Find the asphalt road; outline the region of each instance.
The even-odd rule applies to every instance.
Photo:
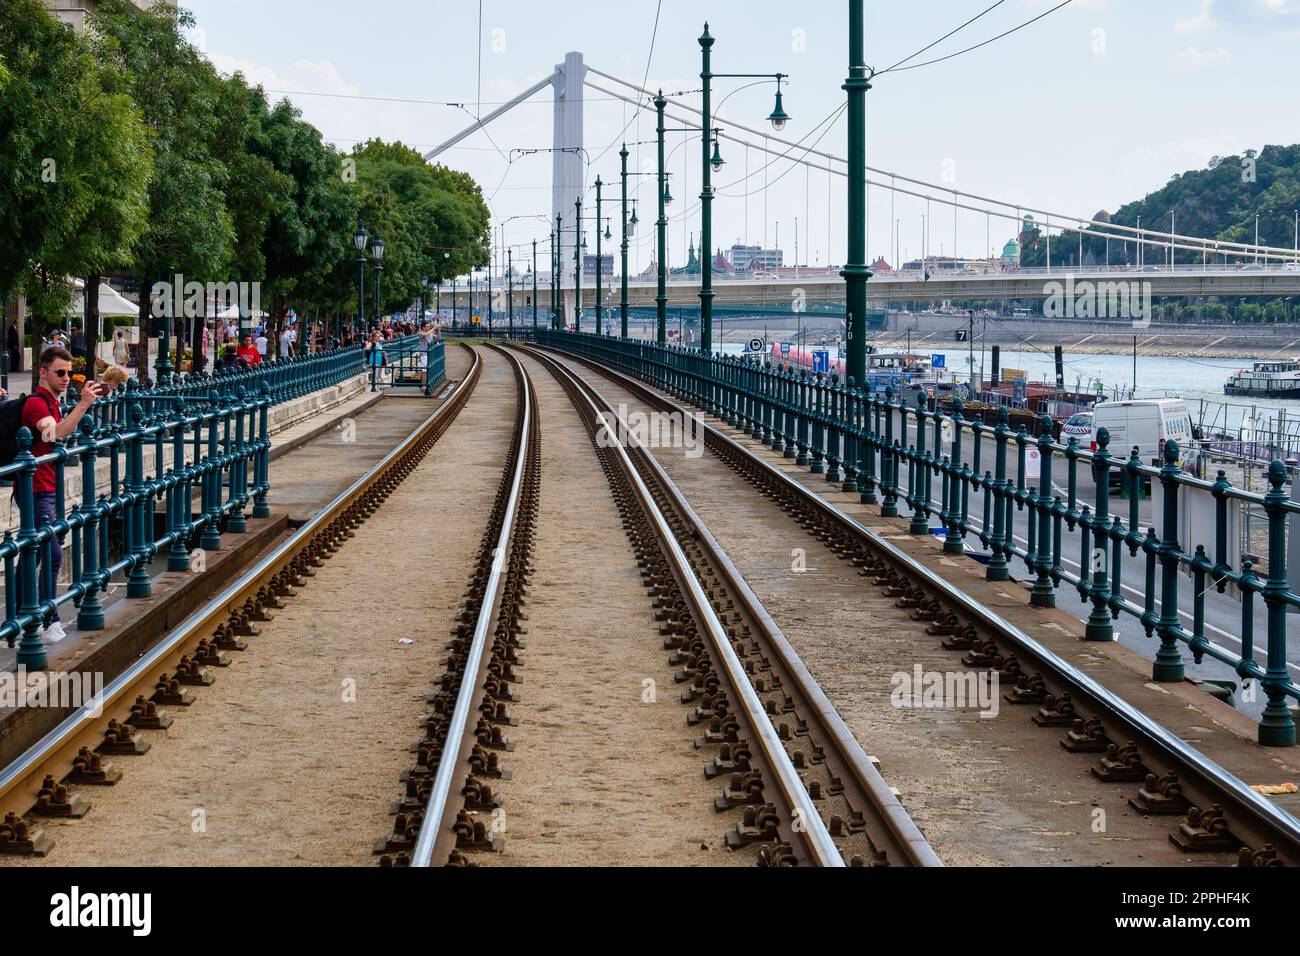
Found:
[[[1222,594],[1213,588],[1205,594],[1205,634],[1211,643],[1236,655],[1242,654],[1243,605],[1232,588]],[[1230,666],[1208,657],[1199,665],[1193,662],[1191,652],[1182,648],[1188,677],[1204,680],[1230,681],[1238,685],[1237,708],[1258,718],[1267,700],[1261,689],[1254,687],[1253,702],[1240,692],[1242,680]],[[1148,637],[1139,619],[1123,612],[1114,624],[1120,643],[1153,661],[1160,644],[1159,637]],[[1141,552],[1134,558],[1124,548],[1121,582],[1124,599],[1139,607],[1144,607],[1146,558]],[[1253,611],[1253,657],[1263,666],[1267,663],[1267,607],[1261,598],[1255,597]],[[1300,682],[1300,614],[1290,614],[1286,618],[1287,667],[1293,682]],[[1178,575],[1179,615],[1187,632],[1192,630],[1195,589],[1191,573]],[[1071,574],[1079,575],[1080,529],[1062,528],[1062,567]],[[1081,600],[1076,589],[1064,583],[1057,590],[1057,606],[1086,622],[1092,605]],[[968,553],[988,555],[976,536],[982,527],[983,495],[970,494],[969,520],[977,532],[965,538]],[[1097,491],[1089,470],[1079,469],[1077,495],[1080,506],[1094,504]],[[1013,535],[1020,548],[1028,548],[1029,510],[1013,510]],[[1068,500],[1066,461],[1058,457],[1054,462],[1053,487],[1063,500]],[[1118,517],[1129,527],[1129,501],[1112,489],[1111,514]],[[990,437],[981,449],[981,467],[993,471],[995,444]],[[1153,525],[1150,499],[1142,499],[1139,504],[1140,527],[1144,530]],[[1031,582],[1034,576],[1019,557],[1011,561],[1013,577]],[[1018,450],[1013,444],[1008,450],[1007,474],[1015,479]],[[941,480],[932,481],[932,495],[941,498]],[[915,444],[915,427],[909,423],[907,444]],[[964,454],[969,462],[971,453],[970,436],[966,434]],[[908,486],[905,467],[898,482],[903,490]],[[911,514],[900,494],[899,513]],[[943,528],[935,515],[930,519],[932,529]],[[927,442],[932,441],[933,431],[927,428]],[[1154,606],[1158,612],[1162,606],[1158,596]],[[1036,488],[1036,479],[1028,482]]]

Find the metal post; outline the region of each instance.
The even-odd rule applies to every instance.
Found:
[[[1092,553],[1088,557],[1091,565],[1083,570],[1091,573],[1089,596],[1093,606],[1085,630],[1085,640],[1104,642],[1114,641],[1113,619],[1109,609],[1110,596],[1109,583],[1109,561],[1112,550],[1109,495],[1110,455],[1108,448],[1111,439],[1108,428],[1101,428],[1097,434],[1097,451],[1093,453],[1092,473],[1096,490],[1095,511],[1092,516]],[[1119,559],[1118,544],[1114,548],[1117,564]]]
[[[866,383],[866,283],[872,274],[867,267],[866,232],[866,147],[865,113],[866,94],[871,88],[864,58],[864,0],[850,0],[849,33],[849,74],[842,88],[846,91],[848,106],[848,180],[847,189],[848,211],[847,262],[840,274],[845,280],[846,297],[847,377],[856,383]]]
[[[596,240],[595,311],[595,331],[597,335],[602,334],[603,325],[602,321],[603,307],[602,280],[603,276],[601,220],[602,202],[602,188],[603,184],[598,174],[595,181],[596,201],[595,236]]]
[[[579,196],[575,202],[576,215],[575,220],[575,248],[574,252],[575,268],[575,333],[580,333],[581,313],[581,252],[582,236],[581,197]]]
[[[20,526],[17,538],[19,550],[19,585],[17,599],[19,615],[26,619],[21,640],[18,645],[16,663],[31,670],[44,670],[47,666],[47,654],[41,634],[42,626],[37,576],[37,532],[33,485],[36,463],[31,451],[32,435],[28,429],[20,426],[16,439],[19,450],[14,462],[21,467],[15,481],[15,493],[19,508]]]
[[[554,280],[552,288],[552,299],[553,327],[558,330],[563,327],[562,292],[562,221],[561,216],[556,216],[556,228],[552,238],[552,254],[554,274]]]
[[[657,134],[658,162],[657,171],[658,217],[656,225],[657,233],[657,297],[657,324],[656,341],[661,346],[666,344],[666,306],[667,302],[666,281],[667,274],[666,255],[666,231],[667,227],[666,210],[664,199],[666,186],[665,153],[665,112],[666,102],[661,89],[654,100],[657,116]]]
[[[364,282],[366,258],[363,249],[358,257],[360,278],[359,283],[359,314],[357,332],[358,334],[365,329],[365,289]]]
[[[537,313],[537,242],[533,239],[532,244],[532,308],[533,329],[535,334],[538,328]]]
[[[711,49],[715,41],[710,35],[706,21],[703,33],[698,40],[701,50],[702,105],[701,120],[702,165],[701,208],[700,304],[701,332],[700,350],[706,354],[712,352],[712,301],[714,294],[712,287],[712,227],[711,144],[711,83],[712,75],[710,67]]]
[[[1262,591],[1267,610],[1267,663],[1262,685],[1268,699],[1259,725],[1258,740],[1264,746],[1293,746],[1296,742],[1296,726],[1288,706],[1285,689],[1289,681],[1287,658],[1287,598],[1289,587],[1286,560],[1286,530],[1289,496],[1283,486],[1287,479],[1286,467],[1280,459],[1270,462],[1267,475],[1271,488],[1265,496],[1264,504],[1269,526],[1268,542],[1269,550],[1268,579]]]
[[[376,275],[376,302],[375,315],[377,328],[381,324],[382,312],[382,273],[383,269],[381,261],[376,261],[375,267]]]
[[[1153,679],[1158,682],[1180,683],[1184,678],[1184,666],[1178,647],[1178,636],[1182,634],[1178,606],[1178,577],[1180,550],[1178,539],[1178,512],[1179,470],[1177,464],[1179,448],[1176,442],[1167,440],[1163,452],[1164,460],[1159,479],[1163,492],[1163,523],[1158,558],[1161,569],[1161,613],[1156,629],[1162,642],[1153,662]]]
[[[513,270],[512,249],[507,248],[507,290],[508,334],[513,336]]]
[[[628,178],[627,163],[629,154],[624,143],[620,151],[621,165],[621,285],[620,308],[620,336],[625,340],[628,336],[628,250],[629,246],[628,231],[627,196],[627,182]]]

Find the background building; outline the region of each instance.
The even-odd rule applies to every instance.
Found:
[[[98,4],[98,0],[44,0],[45,4],[62,20],[72,25],[79,30],[84,29],[87,12],[93,10]],[[161,3],[174,8],[177,6],[177,0],[130,0],[134,5],[143,9]]]
[[[769,271],[777,269],[783,266],[783,252],[779,249],[765,249],[756,245],[735,244],[731,248],[731,261],[732,269],[737,273],[756,270]]]
[[[592,254],[583,254],[583,271],[584,281],[593,278],[596,274],[596,256]],[[602,254],[601,259],[601,277],[611,279],[614,274],[614,258],[612,254]]]

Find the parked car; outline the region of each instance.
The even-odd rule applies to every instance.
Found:
[[[1177,441],[1181,455],[1189,449],[1194,436],[1192,418],[1186,402],[1179,399],[1135,400],[1099,403],[1093,408],[1091,433],[1087,444],[1093,451],[1097,450],[1096,435],[1103,427],[1110,433],[1109,452],[1114,458],[1127,459],[1135,446],[1142,463],[1161,466],[1167,441]],[[1123,474],[1112,469],[1111,474],[1112,483],[1122,482]]]
[[[1080,412],[1070,417],[1062,426],[1060,441],[1067,445],[1071,438],[1076,439],[1079,447],[1085,450],[1096,450],[1092,445],[1093,421],[1093,412]]]

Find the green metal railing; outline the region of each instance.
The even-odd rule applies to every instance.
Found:
[[[972,536],[991,552],[986,577],[1005,582],[1016,559],[1033,575],[1030,604],[1051,608],[1063,583],[1093,606],[1085,628],[1088,641],[1114,641],[1116,618],[1129,614],[1160,642],[1153,664],[1153,680],[1172,683],[1185,679],[1180,643],[1188,646],[1197,664],[1207,656],[1229,665],[1244,680],[1256,680],[1268,698],[1258,727],[1261,744],[1293,746],[1296,728],[1287,701],[1300,699],[1300,690],[1289,675],[1286,638],[1288,608],[1300,608],[1300,597],[1288,585],[1286,533],[1300,506],[1283,488],[1289,478],[1285,463],[1274,460],[1268,470],[1269,491],[1263,495],[1233,487],[1222,472],[1211,482],[1181,472],[1177,444],[1166,441],[1158,466],[1142,462],[1135,447],[1128,456],[1112,454],[1108,430],[1098,432],[1096,453],[1052,441],[1051,418],[1042,418],[1038,437],[1009,428],[1007,408],[999,409],[995,423],[966,419],[959,401],[950,412],[930,409],[923,394],[913,408],[895,400],[892,388],[875,397],[826,375],[653,343],[547,330],[538,332],[538,343],[589,358],[632,376],[738,428],[870,504],[879,505],[881,516],[900,517],[900,499],[910,511],[909,533],[929,534],[932,519],[943,525],[946,554],[963,555]],[[1229,510],[1246,505],[1267,514],[1267,572],[1263,578],[1250,560],[1230,564]],[[1207,594],[1235,588],[1241,599],[1241,655],[1213,643],[1205,636]],[[1180,498],[1192,493],[1212,496],[1216,516],[1213,548],[1199,544],[1191,554],[1179,547]],[[1141,529],[1139,502],[1148,481],[1164,492],[1160,528]],[[1194,591],[1190,631],[1179,618],[1179,573],[1190,573]],[[1266,661],[1255,660],[1254,611],[1259,599],[1266,605]],[[1111,484],[1119,479],[1128,496],[1128,518],[1111,512]],[[1063,559],[1067,532],[1079,553],[1079,574],[1067,571]],[[1026,546],[1019,546],[1012,529],[1015,512],[1027,514]],[[1094,478],[1094,500],[1086,502],[1078,492],[1081,472]],[[1065,462],[1066,494],[1058,494],[1053,465],[1059,458]],[[1035,451],[1040,465],[1037,482],[1027,478],[1027,464]],[[1125,588],[1138,592],[1140,604],[1123,597]]]
[[[152,589],[148,566],[165,553],[169,572],[191,570],[191,547],[208,551],[220,549],[222,533],[246,531],[246,508],[254,518],[269,517],[269,409],[275,405],[345,381],[364,372],[362,348],[354,347],[264,363],[249,370],[214,375],[178,375],[159,385],[133,381],[93,404],[74,434],[40,457],[31,454],[33,435],[24,427],[18,432],[19,455],[0,470],[0,482],[11,485],[20,516],[17,531],[6,531],[0,549],[4,572],[5,613],[0,636],[12,648],[18,641],[17,664],[35,670],[48,665],[41,629],[59,607],[70,602],[78,608],[76,626],[87,631],[105,627],[101,597],[114,575],[125,575],[127,598],[149,597]],[[49,464],[54,470],[54,520],[40,524],[33,482],[37,466]],[[70,585],[60,594],[53,576],[53,552],[70,535]],[[82,488],[75,502],[66,494],[66,473],[79,467]],[[96,467],[99,460],[108,460],[108,482],[100,483]],[[62,410],[67,411],[76,403],[77,393],[70,388]],[[165,528],[157,533],[159,501]],[[199,495],[197,515],[192,501]]]
[[[386,342],[383,346],[384,363],[381,367],[369,362],[370,384],[371,391],[375,391],[382,376],[393,388],[412,387],[420,388],[426,396],[431,395],[445,380],[445,349],[442,341],[432,340],[423,345],[418,334]]]

